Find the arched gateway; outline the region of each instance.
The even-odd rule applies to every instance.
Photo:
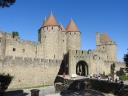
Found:
[[[87,76],[88,74],[88,66],[86,62],[84,61],[79,61],[76,65],[76,74],[82,76]]]

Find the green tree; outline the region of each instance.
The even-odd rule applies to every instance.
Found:
[[[113,81],[114,79],[114,74],[115,68],[115,64],[114,62],[111,66],[111,74]]]
[[[124,61],[126,65],[127,69],[128,67],[128,51],[124,56]]]
[[[5,7],[9,7],[15,3],[17,1],[15,0],[0,0],[0,7],[4,8]]]
[[[13,38],[17,36],[18,38],[19,34],[18,32],[12,32],[12,34]]]
[[[0,96],[6,96],[4,95],[5,91],[5,89],[6,91],[11,82],[13,78],[14,77],[9,74],[1,74],[0,72]]]

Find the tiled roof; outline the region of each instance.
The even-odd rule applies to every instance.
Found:
[[[73,19],[72,18],[68,25],[66,29],[68,32],[74,32],[78,31],[79,33],[79,30]]]
[[[108,35],[109,34],[103,33],[105,34],[101,34],[100,39],[100,41],[101,43],[105,43],[111,41],[111,40]]]
[[[48,16],[43,25],[44,26],[53,26],[58,25],[58,24],[54,16],[51,14],[52,15]]]

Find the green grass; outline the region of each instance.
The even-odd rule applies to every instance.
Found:
[[[121,75],[123,76],[120,76],[120,80],[125,80],[123,81],[128,80],[128,76],[124,75]]]

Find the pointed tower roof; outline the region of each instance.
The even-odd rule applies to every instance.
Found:
[[[63,25],[61,23],[60,27],[62,28],[62,31],[66,31]]]
[[[53,26],[58,25],[58,24],[55,18],[51,12],[51,15],[47,17],[47,18],[44,23],[43,26]]]
[[[79,30],[73,19],[71,19],[66,29],[68,32],[77,32],[75,31],[79,32]]]
[[[102,35],[101,33],[100,40],[103,44],[104,43],[111,41],[111,40],[107,33],[103,33]]]

